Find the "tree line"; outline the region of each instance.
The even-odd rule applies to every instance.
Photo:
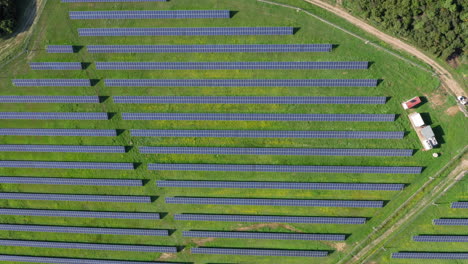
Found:
[[[16,26],[16,13],[15,0],[0,0],[0,36],[1,36],[13,33],[14,30]]]

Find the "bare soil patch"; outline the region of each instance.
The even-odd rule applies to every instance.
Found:
[[[302,232],[302,231],[292,226],[284,224],[272,223],[268,223],[270,224],[259,224],[243,227],[241,227],[234,230],[239,231],[247,231],[254,230],[266,227],[273,228],[284,228],[291,231],[298,232]]]
[[[177,257],[176,256],[176,254],[174,253],[164,253],[156,260],[165,260],[173,258]]]
[[[453,106],[447,109],[445,112],[447,115],[452,116],[456,115],[460,109],[459,108],[456,104],[455,106]]]
[[[196,239],[192,240],[197,246],[201,246],[205,245],[205,244],[215,240],[215,238],[203,238],[201,239]]]

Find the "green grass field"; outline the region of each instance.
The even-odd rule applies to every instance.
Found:
[[[256,96],[390,96],[386,105],[184,105],[180,104],[140,105],[114,104],[111,98],[100,104],[0,104],[0,111],[49,112],[103,112],[116,113],[110,121],[77,121],[1,120],[1,128],[75,128],[120,129],[124,132],[115,138],[77,137],[28,137],[0,136],[0,144],[109,145],[135,147],[125,154],[24,153],[0,152],[0,160],[123,162],[143,163],[135,171],[18,169],[0,168],[0,176],[19,176],[142,179],[151,180],[142,188],[0,185],[2,192],[23,192],[128,195],[149,195],[158,199],[149,205],[106,203],[54,202],[1,200],[0,207],[17,208],[145,212],[160,212],[168,214],[160,221],[1,216],[0,223],[106,227],[174,229],[174,233],[168,238],[152,237],[12,232],[0,231],[0,238],[150,245],[173,245],[183,247],[177,254],[47,249],[12,247],[0,247],[0,254],[9,254],[85,258],[205,263],[334,263],[349,252],[352,246],[363,239],[429,177],[444,165],[467,142],[462,136],[466,123],[462,113],[450,114],[445,111],[456,103],[453,99],[447,99],[436,78],[425,72],[373,48],[323,23],[301,13],[249,0],[174,0],[163,3],[110,3],[64,4],[56,0],[49,0],[30,44],[29,53],[20,57],[1,69],[0,95],[88,95],[111,96],[115,95]],[[51,44],[66,44],[82,46],[97,44],[225,44],[293,44],[330,43],[338,46],[330,53],[209,53],[193,54],[89,54],[85,48],[74,54],[46,54],[45,46]],[[363,60],[373,62],[368,70],[301,70],[135,71],[97,71],[93,63],[97,61],[355,61]],[[400,115],[393,123],[340,122],[235,122],[211,121],[123,121],[119,115],[124,112],[302,113],[392,113]],[[333,139],[161,138],[133,138],[127,129],[232,129],[255,130],[339,130],[406,131],[407,135],[401,140]],[[107,88],[103,82],[104,78],[155,79],[264,78],[269,79],[372,78],[384,80],[376,87],[313,87],[301,88],[293,87],[221,88],[203,87],[139,88]],[[138,152],[137,146],[285,147],[314,148],[411,148],[416,150],[414,157],[353,157],[198,155],[145,155]],[[377,166],[424,166],[424,172],[419,175],[214,172],[148,171],[147,163],[190,163]],[[207,189],[157,188],[154,181],[161,179],[323,182],[408,183],[408,187],[403,192]],[[89,27],[225,27],[230,26],[293,26],[301,29],[293,36],[79,37],[76,28]],[[382,200],[390,202],[382,209],[301,207],[177,205],[165,204],[164,198],[174,196]],[[338,225],[292,224],[259,226],[251,223],[173,221],[174,213],[202,213],[315,216],[359,216],[371,218],[366,225]],[[130,20],[69,20],[67,11],[94,10],[161,10],[211,9],[228,9],[237,12],[232,19]],[[351,234],[345,244],[334,242],[225,239],[191,239],[182,237],[182,230],[233,230],[247,226],[255,231],[289,232],[293,230],[309,233],[336,233]],[[322,259],[283,257],[192,255],[189,248],[198,246],[253,248],[328,250],[332,251],[329,257]],[[399,102],[417,96],[437,95],[438,101],[424,103],[417,111],[426,114],[442,145],[434,151],[424,152]],[[12,78],[80,78],[101,80],[96,86],[85,88],[61,87],[15,87],[10,83]],[[84,71],[31,71],[26,63],[33,62],[76,61],[92,63]],[[431,158],[435,151],[442,154],[440,158]],[[348,26],[337,18],[329,17],[339,23]],[[326,16],[322,11],[311,9]],[[287,1],[294,4],[301,1]]]

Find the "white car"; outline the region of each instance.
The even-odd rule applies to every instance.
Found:
[[[457,99],[462,105],[464,105],[468,104],[468,101],[466,97],[464,96],[458,96]]]

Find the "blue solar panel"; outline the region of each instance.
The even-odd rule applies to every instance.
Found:
[[[79,28],[78,30],[79,36],[212,36],[219,35],[223,36],[238,35],[294,35],[294,27],[205,27],[203,28]]]
[[[321,149],[299,148],[224,148],[202,147],[139,147],[140,153],[149,154],[212,154],[216,155],[220,154],[225,155],[305,155],[328,156],[412,156],[413,150],[411,149]]]
[[[392,122],[396,119],[394,114],[241,114],[207,113],[122,113],[123,120],[199,120],[222,121],[331,121],[335,122],[339,121],[346,122]]]
[[[104,202],[137,203],[151,203],[151,197],[145,196],[122,196],[100,195],[77,195],[55,194],[29,193],[0,193],[0,199],[25,200],[37,200],[60,201],[71,201],[94,202]]]
[[[47,51],[47,53],[74,53],[74,49],[72,45],[48,45],[46,49]]]
[[[457,253],[449,252],[451,253],[435,252],[398,252],[392,254],[392,258],[405,259],[468,259],[468,253]]]
[[[156,11],[140,10],[133,10],[131,11],[73,11],[69,13],[71,19],[183,19],[206,18],[210,19],[215,18],[230,18],[230,10],[160,10]]]
[[[434,225],[468,225],[468,218],[445,218],[441,219],[434,219],[433,222]]]
[[[82,63],[80,62],[32,62],[30,63],[29,64],[31,69],[34,70],[82,70]]]
[[[299,182],[260,182],[246,181],[242,182],[236,181],[176,181],[165,180],[161,181],[157,181],[157,187],[178,187],[201,188],[225,188],[270,189],[292,189],[315,190],[360,190],[383,191],[398,191],[403,190],[405,184],[380,184],[358,183],[321,183]]]
[[[100,112],[95,113],[87,112],[78,113],[76,112],[43,112],[0,112],[0,119],[18,119],[41,120],[108,120],[108,114]]]
[[[367,218],[343,217],[316,217],[294,216],[273,216],[251,215],[228,215],[206,214],[174,214],[174,220],[198,221],[212,221],[235,222],[257,222],[280,223],[293,223],[316,224],[365,224]]]
[[[169,262],[171,263],[161,262],[153,262],[131,261],[107,260],[99,259],[93,259],[71,258],[44,257],[34,256],[29,256],[7,255],[0,255],[0,261],[12,261],[34,263],[71,264],[180,264],[182,263]],[[127,0],[125,1],[131,1]]]
[[[468,202],[454,202],[451,204],[451,208],[462,209],[468,209]]]
[[[0,129],[0,135],[5,136],[5,135],[16,136],[84,136],[88,137],[95,136],[100,136],[112,137],[117,136],[117,130],[106,130],[84,129]]]
[[[232,232],[210,231],[183,231],[183,237],[198,237],[221,238],[229,238],[252,239],[265,239],[288,240],[311,240],[334,241],[343,241],[346,239],[346,235],[336,234],[317,234],[295,233],[277,233],[255,232]]]
[[[87,162],[56,162],[34,161],[0,161],[0,168],[45,168],[68,169],[102,169],[125,170],[134,170],[134,163],[109,163]]]
[[[419,242],[468,242],[468,236],[458,235],[421,235],[419,236],[413,236],[413,240]]]
[[[0,96],[0,103],[100,103],[99,96]]]
[[[139,137],[223,137],[230,138],[228,137],[241,138],[344,138],[367,139],[401,139],[405,136],[403,131],[272,131],[264,130],[266,131],[254,130],[130,130],[132,136]]]
[[[223,248],[192,248],[191,251],[192,254],[209,254],[232,255],[241,255],[264,256],[278,256],[299,257],[325,257],[329,254],[327,251],[298,250],[284,250],[262,249],[245,249]]]
[[[113,96],[114,103],[150,104],[386,104],[386,97],[262,97],[258,96],[254,97],[236,96]]]
[[[291,69],[362,69],[368,69],[368,62],[356,61],[338,61],[336,62],[96,62],[96,68],[99,70],[245,70],[268,69],[272,70]]]
[[[8,177],[0,176],[0,183],[19,184],[40,184],[63,185],[79,185],[102,186],[143,186],[143,180],[134,180],[112,179],[105,179],[71,178],[56,178],[34,177]]]
[[[10,209],[0,208],[0,215],[32,216],[53,217],[58,217],[62,218],[65,217],[88,218],[98,218],[121,219],[129,219],[152,220],[156,220],[160,219],[159,213],[148,213],[126,212],[116,212],[94,211],[75,211],[53,210],[45,210],[23,209]]]
[[[377,86],[377,79],[105,79],[106,86],[111,87],[373,87]]]
[[[375,173],[398,174],[417,174],[421,173],[422,167],[388,167],[366,166],[301,166],[279,165],[236,165],[214,164],[163,164],[153,163],[148,165],[148,170],[177,171],[244,171],[267,172],[298,172],[321,173]]]
[[[87,79],[13,79],[12,82],[15,86],[23,87],[26,86],[48,86],[55,87],[60,86],[79,87],[81,86],[86,87],[90,87],[91,85],[91,80]]]
[[[333,49],[331,44],[229,44],[225,45],[90,45],[87,47],[89,53],[213,53],[236,52],[252,52],[256,53],[273,52],[329,52]]]
[[[0,151],[19,152],[65,152],[88,153],[125,153],[126,151],[125,146],[83,146],[61,145],[0,145]]]

